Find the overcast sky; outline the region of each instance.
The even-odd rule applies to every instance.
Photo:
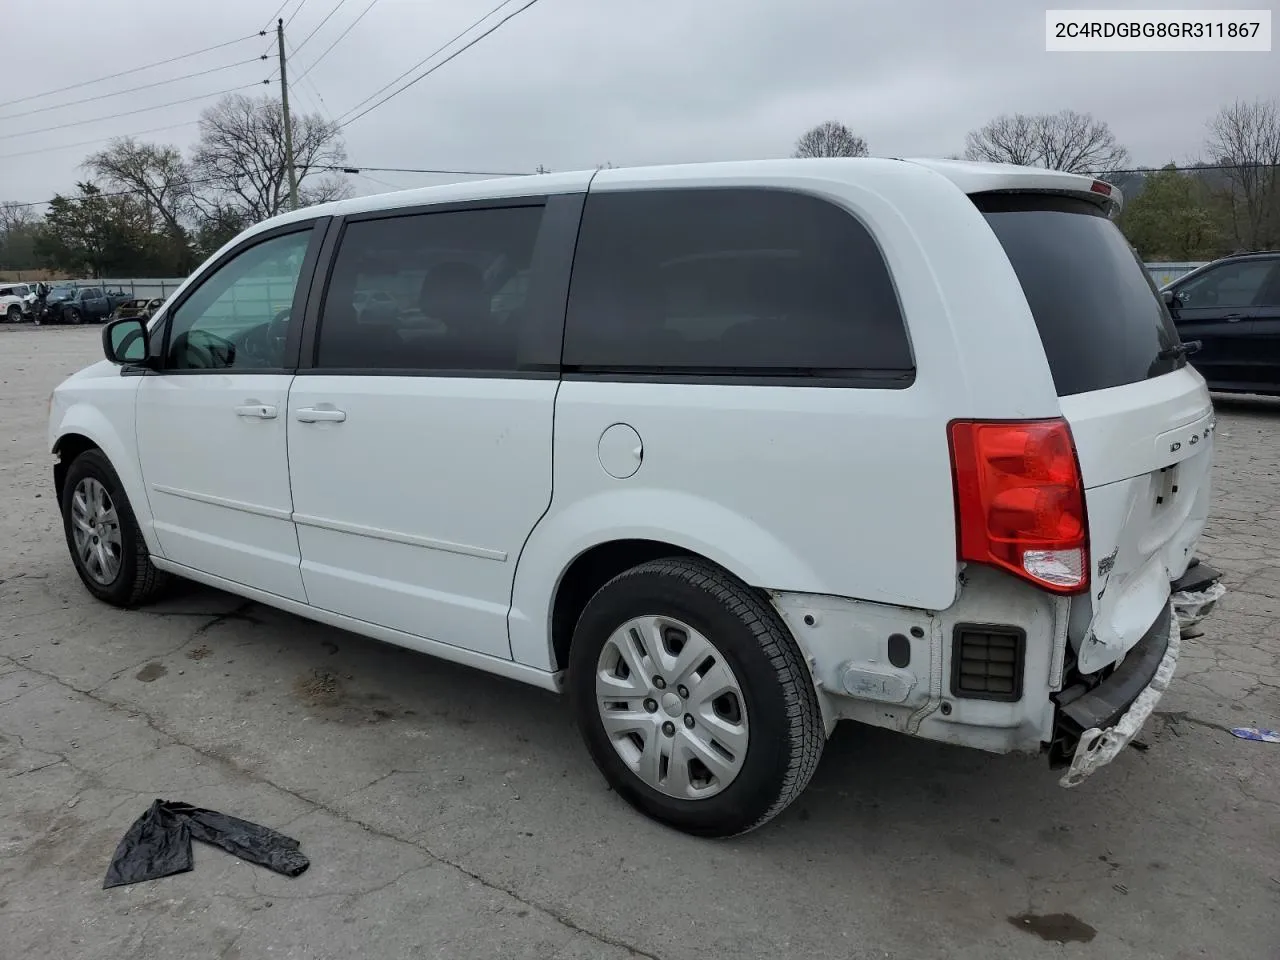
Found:
[[[706,160],[787,156],[803,129],[827,119],[840,120],[865,137],[876,156],[942,156],[962,149],[965,133],[1001,112],[1047,112],[1069,107],[1105,119],[1140,166],[1194,158],[1202,148],[1206,122],[1225,102],[1280,94],[1280,54],[1081,54],[1044,52],[1044,4],[1017,0],[694,0],[541,0],[426,79],[345,129],[349,159],[357,165],[515,171]],[[274,72],[275,37],[257,38],[170,64],[21,103],[11,101],[252,34],[263,27],[280,0],[219,0],[207,4],[170,0],[9,0],[4,5],[5,59],[0,81],[0,106],[0,199],[41,200],[72,188],[85,155],[101,144],[68,145],[193,121],[214,98],[108,119],[101,118],[262,81]],[[497,0],[378,0],[373,9],[293,90],[294,108],[339,117],[497,4]],[[298,52],[289,72],[300,75],[370,2],[346,0],[312,38],[305,40],[339,0],[289,0],[287,37]],[[1108,3],[1098,0],[1081,7],[1240,8],[1272,2]],[[141,136],[186,148],[198,135],[194,123]],[[419,186],[455,178],[378,173],[384,185]],[[40,109],[157,81],[163,85],[64,108]],[[252,58],[269,49],[272,59],[194,77],[186,75]],[[358,193],[381,192],[386,186],[354,177]],[[514,0],[488,24],[526,1]],[[65,129],[21,135],[66,123]]]

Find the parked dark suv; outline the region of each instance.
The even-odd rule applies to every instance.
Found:
[[[1214,391],[1280,395],[1280,250],[1229,256],[1201,267],[1163,287],[1163,293],[1183,342],[1197,339],[1202,345],[1190,360]]]

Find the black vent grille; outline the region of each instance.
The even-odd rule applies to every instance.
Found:
[[[1021,699],[1026,632],[1013,626],[960,624],[955,627],[953,639],[951,688],[954,697],[1011,702]]]

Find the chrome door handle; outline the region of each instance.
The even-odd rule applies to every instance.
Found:
[[[248,404],[235,407],[236,415],[243,418],[260,419],[265,420],[277,418],[277,408],[274,406],[258,404]]]
[[[347,414],[342,410],[318,408],[300,408],[295,413],[296,419],[303,423],[328,422],[344,422]]]
[[[1223,318],[1225,322],[1233,323],[1238,322],[1244,319],[1244,316],[1241,314],[1231,314],[1233,315],[1228,315]]]

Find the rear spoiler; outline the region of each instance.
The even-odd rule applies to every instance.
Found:
[[[1123,194],[1118,187],[1104,179],[1042,168],[1005,164],[953,160],[905,159],[904,161],[926,167],[946,177],[967,194],[990,193],[1043,193],[1070,196],[1087,200],[1101,207],[1113,218],[1123,209]]]

